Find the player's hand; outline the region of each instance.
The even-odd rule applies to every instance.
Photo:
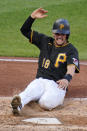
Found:
[[[59,88],[61,88],[65,90],[68,86],[69,84],[68,80],[64,79],[59,80],[57,81],[58,87]]]
[[[49,15],[45,15],[45,13],[49,12],[47,11],[42,8],[39,8],[37,9],[36,10],[32,12],[31,17],[34,19],[39,18],[43,18]]]

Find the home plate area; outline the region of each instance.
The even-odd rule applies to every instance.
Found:
[[[58,119],[54,118],[43,118],[45,117],[41,118],[40,117],[38,118],[31,118],[23,120],[21,121],[28,122],[38,124],[62,124]]]
[[[76,99],[66,98],[63,105],[54,109],[50,111],[44,110],[43,109],[39,107],[38,103],[34,102],[32,102],[25,106],[20,113],[20,116],[13,116],[12,111],[12,109],[10,103],[12,99],[12,97],[0,97],[0,104],[1,102],[0,109],[0,131],[23,131],[41,131],[39,130],[48,131],[72,131],[79,131],[77,130],[83,131],[87,131],[87,100],[86,98]]]

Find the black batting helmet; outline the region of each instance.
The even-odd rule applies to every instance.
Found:
[[[69,36],[70,34],[70,27],[69,22],[65,19],[59,19],[54,22],[52,32],[54,33],[65,34]]]

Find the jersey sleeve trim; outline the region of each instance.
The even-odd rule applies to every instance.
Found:
[[[68,66],[75,65],[75,68],[79,74],[80,71],[79,68],[74,64],[68,64]]]

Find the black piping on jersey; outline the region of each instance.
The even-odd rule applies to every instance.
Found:
[[[67,66],[75,65],[73,66],[75,66],[75,70],[76,68],[79,73],[80,71],[76,65],[74,64],[69,64]]]

